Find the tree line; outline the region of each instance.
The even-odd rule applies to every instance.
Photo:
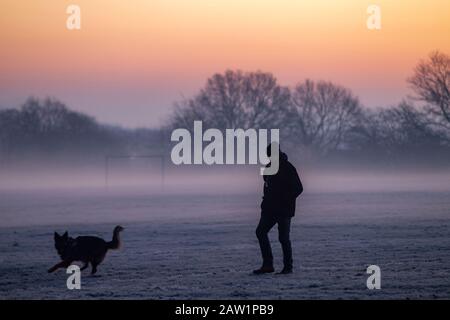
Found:
[[[428,58],[419,62],[407,80],[408,85],[412,90],[413,96],[404,98],[398,105],[373,109],[364,107],[350,89],[328,81],[307,79],[291,88],[279,84],[273,74],[265,72],[246,72],[229,70],[221,74],[216,74],[209,78],[205,86],[194,97],[178,102],[169,124],[170,129],[181,127],[191,129],[194,120],[202,120],[205,128],[280,128],[281,144],[301,158],[317,160],[324,159],[336,160],[363,159],[391,162],[410,160],[448,163],[450,159],[450,56],[440,52],[432,52]]]
[[[83,159],[102,159],[107,155],[147,154],[149,150],[153,150],[161,144],[161,135],[160,130],[143,128],[139,129],[128,129],[99,123],[93,117],[71,110],[63,103],[55,99],[49,98],[44,99],[30,98],[19,108],[0,109],[0,163],[11,163],[25,161],[29,158],[33,160],[40,158],[49,160],[54,159],[72,160]]]
[[[364,107],[350,89],[328,81],[306,79],[293,87],[281,86],[273,74],[261,71],[249,72],[231,70],[216,74],[208,79],[205,86],[193,97],[177,102],[168,122],[159,129],[129,129],[101,124],[90,116],[70,110],[60,101],[48,98],[43,100],[30,98],[20,108],[0,109],[0,156],[3,161],[12,161],[32,155],[53,156],[62,154],[82,158],[87,156],[100,157],[112,154],[157,154],[166,151],[170,142],[170,131],[175,128],[191,129],[195,120],[202,120],[204,128],[232,129],[265,128],[279,128],[282,148],[287,149],[297,158],[306,161],[377,161],[389,163],[411,161],[431,163],[450,163],[450,56],[440,52],[433,52],[425,59],[419,62],[407,80],[413,95],[393,106],[374,109]]]

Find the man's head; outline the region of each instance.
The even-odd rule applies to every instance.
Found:
[[[280,144],[277,142],[275,141],[273,142],[267,146],[266,152],[268,157],[271,157],[271,151],[273,146],[274,150],[276,149],[274,148],[278,148],[278,152],[279,152],[278,154],[282,153],[281,152],[280,148]]]

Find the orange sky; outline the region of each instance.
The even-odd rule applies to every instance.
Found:
[[[0,25],[0,107],[17,106],[30,95],[58,97],[74,108],[96,116],[99,120],[133,126],[158,124],[170,111],[172,102],[191,95],[204,84],[208,75],[228,69],[260,70],[273,72],[282,84],[291,85],[306,78],[331,80],[351,88],[366,106],[388,105],[396,103],[409,92],[405,80],[418,60],[436,48],[450,54],[450,0],[388,0],[375,2],[362,0],[206,0],[35,0],[31,1],[1,0]],[[367,7],[371,3],[380,5],[382,12],[382,28],[379,32],[366,29]],[[66,30],[66,8],[70,3],[81,6],[81,31]]]

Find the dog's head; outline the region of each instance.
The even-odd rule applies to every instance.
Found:
[[[54,234],[55,249],[56,249],[58,254],[62,259],[65,255],[66,251],[68,247],[70,247],[71,242],[73,239],[68,236],[68,232],[66,231],[63,235],[59,235],[56,231]]]

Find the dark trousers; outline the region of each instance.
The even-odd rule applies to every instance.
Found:
[[[290,239],[290,233],[291,217],[276,217],[262,213],[259,223],[256,230],[256,235],[259,241],[260,246],[263,260],[263,267],[273,267],[273,257],[270,242],[268,237],[268,233],[272,228],[276,224],[278,224],[278,230],[279,240],[282,246],[284,267],[290,269],[292,268],[292,251]]]

